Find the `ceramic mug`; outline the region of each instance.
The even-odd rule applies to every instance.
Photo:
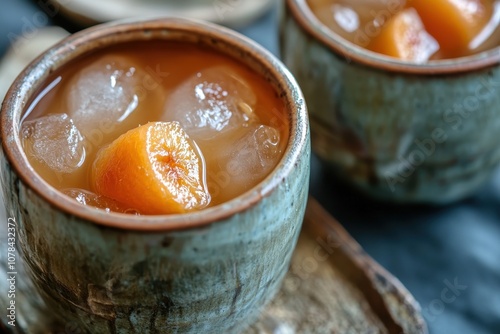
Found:
[[[309,8],[306,0],[286,0],[280,35],[282,59],[297,79],[304,93],[309,109],[313,150],[336,176],[375,198],[394,202],[447,203],[468,196],[487,181],[500,163],[500,148],[497,143],[500,124],[500,47],[474,55],[455,59],[431,61],[423,64],[413,64],[372,52],[343,39],[320,22]],[[397,1],[388,1],[387,10],[378,14],[386,16],[401,4]],[[367,30],[366,35],[375,33]]]
[[[230,30],[210,24],[181,19],[168,18],[156,20],[131,20],[97,26],[71,36],[47,51],[27,67],[10,88],[1,110],[1,134],[3,149],[1,156],[1,183],[8,214],[16,223],[16,242],[26,273],[34,287],[33,300],[40,296],[46,304],[46,317],[55,316],[59,322],[75,324],[84,333],[238,333],[255,321],[259,311],[276,293],[287,270],[300,230],[308,194],[310,151],[309,129],[305,103],[298,85],[282,63],[257,44]],[[269,81],[284,102],[289,125],[289,137],[283,157],[273,171],[257,186],[231,201],[194,213],[157,216],[138,216],[107,212],[83,206],[48,185],[30,166],[21,145],[19,134],[20,122],[29,102],[43,85],[50,73],[76,58],[98,49],[126,42],[156,39],[185,42],[202,45],[236,59]],[[37,324],[32,324],[29,333],[37,333]]]

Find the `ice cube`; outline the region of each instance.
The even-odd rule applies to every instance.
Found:
[[[332,5],[331,1],[330,6],[334,7],[337,3],[344,7],[352,8],[360,17],[362,22],[373,21],[376,27],[383,25],[387,20],[397,12],[403,9],[408,1],[404,0],[340,0]]]
[[[179,121],[187,133],[194,139],[210,139],[220,134],[242,126],[247,126],[253,122],[258,121],[258,117],[254,111],[257,98],[249,84],[237,72],[226,66],[215,66],[196,73],[177,88],[167,100],[163,121]]]
[[[136,210],[128,208],[124,205],[110,198],[100,195],[94,193],[90,191],[85,190],[76,188],[69,188],[61,190],[61,192],[83,205],[96,207],[96,208],[104,210],[108,212],[116,212],[132,214],[139,215],[139,214]]]
[[[209,187],[214,196],[219,198],[219,202],[230,199],[241,194],[255,185],[266,177],[273,169],[281,156],[282,149],[280,133],[277,129],[270,126],[257,124],[225,134],[215,139],[207,141],[200,141],[200,146],[204,154],[207,165],[213,172],[211,175],[207,175],[208,179]]]
[[[90,65],[81,70],[72,80],[68,85],[70,90],[68,96],[68,112],[70,116],[82,131],[84,135],[88,132],[98,128],[104,121],[108,124],[113,124],[121,122],[131,115],[138,106],[139,100],[136,90],[138,86],[138,71],[133,62],[125,57],[111,56],[104,56]]]
[[[232,146],[232,150],[227,163],[227,170],[231,176],[240,178],[243,174],[246,179],[252,180],[263,179],[276,164],[276,160],[280,155],[280,134],[278,130],[272,127],[263,125],[249,127],[249,131]]]
[[[340,0],[333,2],[330,0],[310,0],[311,7],[319,19],[338,34],[344,38],[350,41],[363,46],[367,46],[371,39],[380,33],[381,26],[388,20],[405,7],[407,0]]]
[[[79,130],[75,125],[72,119],[66,114],[54,114],[23,122],[21,133],[25,150],[28,155],[47,166],[53,171],[63,173],[72,173],[84,164],[86,154],[84,139]]]

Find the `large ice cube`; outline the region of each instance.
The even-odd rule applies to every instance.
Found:
[[[258,121],[258,118],[254,111],[256,100],[256,96],[249,84],[237,73],[228,66],[215,66],[197,73],[188,79],[174,91],[167,101],[164,115],[162,120],[169,121],[179,121],[187,133],[194,139],[210,139],[220,134],[242,126],[247,126],[253,122]]]
[[[231,176],[243,179],[242,174],[247,179],[252,180],[263,179],[276,164],[276,160],[280,155],[280,134],[278,130],[272,127],[264,125],[256,125],[250,127],[243,137],[231,146],[231,152],[227,164],[227,170]]]
[[[319,19],[338,34],[350,41],[363,46],[367,46],[371,39],[380,33],[381,26],[398,12],[403,9],[408,1],[404,0],[340,0],[333,2],[330,0],[311,0],[310,4]]]
[[[200,141],[200,146],[203,152],[208,166],[213,172],[211,175],[207,175],[211,192],[222,201],[227,200],[239,195],[252,187],[265,178],[277,164],[282,152],[280,133],[277,129],[266,125],[255,124],[243,129],[233,131],[211,140],[207,141]]]
[[[123,121],[132,114],[138,105],[139,101],[136,91],[138,84],[138,70],[132,61],[124,57],[112,56],[104,56],[90,65],[81,70],[72,80],[68,85],[70,90],[68,96],[68,113],[84,134],[94,129],[98,129],[104,122],[108,124],[115,124]]]
[[[83,165],[86,156],[84,139],[79,130],[75,125],[72,119],[66,114],[54,114],[23,122],[21,133],[25,150],[28,155],[47,166],[55,172],[64,173],[71,173]]]

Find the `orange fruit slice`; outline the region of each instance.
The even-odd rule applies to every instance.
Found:
[[[379,53],[398,58],[419,63],[427,61],[439,48],[438,43],[427,33],[421,20],[417,12],[411,8],[407,8],[394,15],[382,28],[379,34],[375,36],[368,46],[368,49]]]
[[[460,56],[467,52],[469,45],[475,36],[478,35],[488,22],[493,14],[493,1],[489,0],[412,0],[407,3],[417,10],[427,31],[437,40],[440,45],[443,56],[447,58]]]
[[[137,210],[143,214],[163,214],[182,213],[203,208],[211,201],[205,182],[205,176],[204,159],[196,145],[188,136],[178,122],[152,122],[131,130],[122,135],[109,145],[98,152],[92,168],[91,177],[93,189],[96,193],[108,197]]]

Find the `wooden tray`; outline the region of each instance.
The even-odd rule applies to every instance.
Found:
[[[262,314],[260,321],[249,330],[247,334],[268,333],[343,333],[427,333],[426,325],[420,314],[420,307],[403,285],[365,253],[361,247],[329,213],[315,200],[310,197],[302,232],[293,258],[291,267],[279,294]]]

